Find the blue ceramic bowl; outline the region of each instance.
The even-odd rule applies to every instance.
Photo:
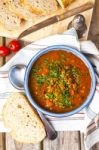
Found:
[[[94,71],[90,63],[87,59],[82,53],[75,49],[67,46],[65,45],[56,45],[48,47],[43,50],[39,52],[32,58],[27,67],[24,80],[24,86],[26,95],[29,101],[33,106],[34,107],[38,110],[45,114],[55,117],[60,117],[69,116],[79,112],[80,111],[87,106],[88,106],[92,99],[95,91],[96,84],[96,80]],[[91,79],[91,86],[89,94],[87,98],[81,106],[74,110],[69,112],[63,113],[56,113],[50,112],[41,107],[36,103],[35,99],[32,98],[28,85],[28,81],[30,72],[33,65],[35,61],[37,61],[38,58],[44,54],[50,51],[54,51],[55,50],[62,50],[73,53],[75,55],[81,59],[85,64],[88,68],[91,76],[92,81]]]

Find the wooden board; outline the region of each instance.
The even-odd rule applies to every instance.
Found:
[[[80,143],[79,132],[58,132],[58,138],[56,140],[52,141],[50,141],[50,140],[46,138],[42,143],[34,145],[32,144],[20,144],[14,141],[9,134],[6,134],[6,140],[7,138],[6,146],[7,150],[66,150],[64,149],[69,150],[80,150]],[[71,145],[69,141],[69,139],[71,141]]]
[[[27,22],[25,26],[23,26],[19,29],[12,31],[8,31],[2,26],[0,26],[0,35],[3,36],[13,38],[17,38],[20,33],[29,27],[46,19],[51,18],[49,17],[56,15],[64,13],[62,12],[67,12],[69,10],[72,12],[73,9],[83,5],[88,2],[90,2],[94,4],[95,0],[75,0],[75,2],[74,2],[65,9],[60,9],[55,13],[51,15],[45,16],[47,17],[42,17],[38,19],[34,19],[34,23],[28,22]],[[46,37],[53,34],[61,33],[65,31],[66,31],[68,25],[72,20],[74,16],[72,17],[71,17],[62,21],[49,26],[41,29],[33,33],[28,36],[27,36],[22,40],[29,41],[35,41],[42,38]],[[92,9],[88,11],[86,11],[82,14],[85,16],[87,27],[87,31],[83,38],[86,39],[87,37],[90,24],[90,22],[92,15],[93,9]]]
[[[74,16],[70,17],[69,18],[54,24],[39,30],[23,38],[23,40],[28,41],[35,41],[41,39],[45,37],[59,33],[61,33],[67,30],[68,24],[73,20]],[[88,34],[89,30],[90,23],[92,15],[92,13],[93,9],[86,11],[82,13],[79,14],[81,14],[85,17],[86,21],[87,29],[85,33],[82,38],[83,39],[87,39]]]

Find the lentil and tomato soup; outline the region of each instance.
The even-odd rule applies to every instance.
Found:
[[[38,104],[43,108],[47,110],[55,113],[59,113],[68,112],[77,108],[85,101],[89,93],[91,85],[91,79],[89,71],[87,67],[82,60],[70,52],[67,52],[63,50],[55,50],[47,53],[43,55],[36,61],[32,67],[29,77],[29,87],[32,98],[33,97],[37,104]]]

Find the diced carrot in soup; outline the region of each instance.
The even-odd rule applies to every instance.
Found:
[[[32,67],[29,77],[29,87],[31,95],[38,104],[43,108],[49,111],[57,113],[69,112],[79,107],[86,99],[89,93],[91,85],[91,79],[89,71],[87,67],[81,59],[70,52],[67,52],[63,50],[55,50],[47,53],[38,58],[38,59],[34,64]],[[33,72],[32,72],[34,69],[34,75]]]

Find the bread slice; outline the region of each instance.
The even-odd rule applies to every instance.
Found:
[[[21,18],[27,20],[33,20],[35,16],[36,18],[37,16],[37,15],[33,13],[29,10],[25,8],[22,4],[20,0],[6,0],[7,3],[10,10],[11,11],[13,12]]]
[[[31,10],[33,13],[40,14],[50,14],[58,9],[58,6],[56,0],[21,0],[24,4],[24,6]]]
[[[57,0],[57,1],[60,5],[63,9],[64,8],[74,1],[76,0]]]
[[[11,129],[11,134],[13,138],[17,141],[21,143],[33,143],[33,144],[37,143],[41,141],[45,138],[46,135],[44,126],[40,119],[34,110],[30,105],[27,100],[25,96],[19,93],[13,93],[9,98],[3,109],[3,120],[6,127]]]
[[[19,26],[20,28],[20,26],[22,22],[21,23],[22,20],[17,16],[9,10],[5,2],[3,1],[5,0],[1,0],[0,3],[0,23],[4,25],[8,30],[17,29]]]

